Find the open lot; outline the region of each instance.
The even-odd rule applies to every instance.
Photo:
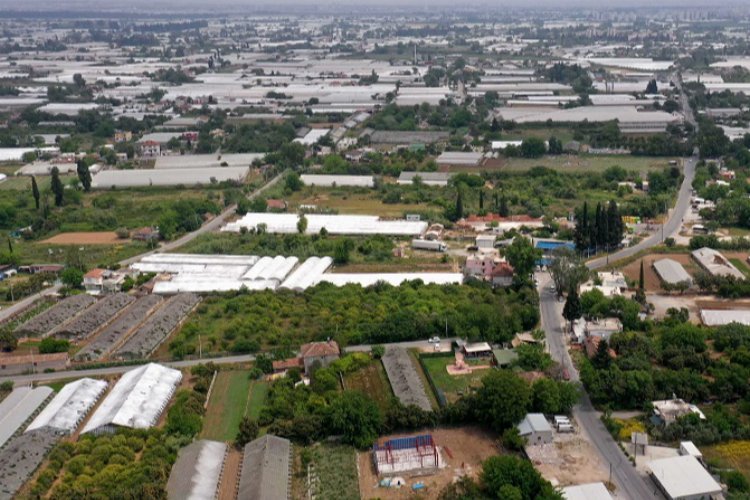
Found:
[[[442,489],[455,480],[463,476],[476,477],[481,470],[481,465],[483,461],[499,452],[495,436],[484,430],[474,427],[463,427],[448,429],[441,428],[381,437],[380,441],[395,438],[428,433],[432,435],[447,466],[434,474],[411,477],[407,474],[401,474],[406,480],[407,485],[399,489],[379,487],[379,478],[376,474],[371,451],[358,452],[360,493],[363,499],[379,498],[388,499],[400,499],[415,498],[411,487],[414,483],[421,482],[426,486],[420,493],[420,498],[436,498]]]
[[[388,217],[403,217],[405,213],[414,212],[424,212],[426,204],[396,203],[383,203],[374,190],[365,188],[353,189],[306,187],[299,191],[294,193],[290,196],[285,198],[288,204],[288,212],[295,212],[300,205],[313,205],[321,209],[325,208],[348,214],[378,215]]]
[[[589,441],[580,434],[580,429],[576,428],[576,432],[568,434],[555,432],[553,443],[526,447],[527,454],[537,470],[555,486],[563,486],[603,481],[605,482],[609,479],[608,468],[600,460],[599,454],[595,451]],[[622,466],[630,466],[628,463]]]
[[[365,367],[355,372],[347,374],[344,378],[345,389],[358,390],[365,394],[378,404],[381,410],[386,410],[389,406],[393,397],[393,392],[382,364],[379,360],[375,360]]]
[[[313,484],[312,491],[315,498],[345,500],[359,500],[360,496],[358,484],[357,453],[354,447],[329,443],[319,443],[304,449],[304,453],[308,454],[310,467],[300,471],[295,475],[297,480],[293,486],[293,498],[307,498],[307,484]]]
[[[128,239],[120,239],[114,231],[103,231],[101,232],[74,232],[62,233],[42,241],[40,243],[59,245],[83,245],[87,244],[100,245],[126,243]]]
[[[235,439],[242,417],[246,414],[251,383],[248,370],[233,370],[231,371],[219,371],[211,395],[203,426],[202,438],[223,441],[231,441]]]

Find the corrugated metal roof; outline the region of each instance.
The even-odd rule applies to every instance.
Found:
[[[218,488],[227,449],[227,444],[220,442],[205,440],[199,440],[183,448],[179,452],[177,460],[172,468],[167,487],[168,498],[172,500],[214,500]]]
[[[653,263],[654,269],[662,280],[668,283],[673,284],[684,282],[692,283],[692,279],[691,277],[680,263],[671,259],[661,259]]]
[[[335,186],[372,187],[374,186],[374,180],[373,176],[359,175],[318,175],[304,174],[299,177],[305,185],[330,187]]]
[[[653,477],[661,486],[670,498],[696,498],[722,493],[721,487],[695,457],[687,455],[651,461],[648,465]]]
[[[0,447],[2,447],[15,433],[35,412],[53,392],[52,388],[45,386],[41,386],[34,389],[27,387],[20,387],[13,390],[0,404]]]
[[[290,498],[290,488],[289,484],[291,475],[290,465],[291,445],[290,441],[271,435],[266,435],[249,443],[245,447],[237,498],[244,500],[282,500]]]

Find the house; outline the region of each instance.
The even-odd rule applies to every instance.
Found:
[[[282,212],[287,210],[287,204],[284,200],[276,199],[266,199],[266,206],[267,210],[272,211],[280,211]]]
[[[63,353],[41,354],[17,355],[10,355],[0,354],[0,375],[4,376],[15,375],[32,372],[42,372],[46,370],[57,370],[67,368],[69,361],[69,357],[67,352]]]
[[[273,372],[275,374],[285,374],[290,369],[298,368],[300,369],[305,368],[301,358],[295,357],[293,358],[284,359],[280,360],[276,360],[272,362]]]
[[[647,466],[652,478],[659,488],[669,500],[706,500],[723,498],[721,486],[694,456],[683,455],[651,461]]]
[[[482,254],[470,255],[467,257],[464,269],[464,274],[467,276],[477,277],[483,279],[490,279],[494,268],[499,261],[499,259],[496,255],[487,253],[488,254]]]
[[[602,318],[600,319],[596,319],[592,321],[586,321],[584,333],[586,337],[600,337],[605,340],[609,341],[610,337],[615,333],[622,332],[623,328],[621,321],[617,318]]]
[[[543,341],[538,340],[529,332],[522,332],[517,334],[511,342],[512,347],[516,348],[521,345],[526,344],[537,344]]]
[[[139,143],[139,152],[140,156],[145,157],[156,157],[161,155],[161,145],[158,141],[148,140],[143,142]]]
[[[461,346],[461,350],[466,358],[488,358],[493,356],[493,351],[490,345],[486,342],[480,342],[476,343],[465,343]]]
[[[125,274],[100,268],[96,268],[87,272],[83,278],[83,285],[87,293],[97,295],[101,293],[114,292],[119,291],[122,284],[125,278]]]
[[[128,131],[116,130],[114,136],[114,142],[117,143],[121,143],[126,142],[132,140],[132,132]]]
[[[702,411],[696,405],[690,404],[679,398],[674,397],[672,400],[662,400],[652,401],[652,405],[654,414],[652,420],[663,425],[669,425],[673,423],[679,418],[691,414],[696,414],[701,420],[705,420],[706,418]]]
[[[325,342],[314,342],[302,345],[299,356],[302,360],[304,368],[305,374],[309,375],[314,364],[318,364],[321,366],[326,366],[340,357],[340,348],[336,341],[330,340]]]
[[[529,413],[517,426],[520,436],[526,439],[528,445],[550,444],[553,440],[553,429],[542,413]]]
[[[512,285],[515,273],[514,269],[509,263],[502,261],[495,266],[491,272],[490,279],[494,287],[508,287]]]
[[[19,272],[32,274],[47,273],[58,274],[64,269],[64,265],[52,264],[36,264],[38,265],[19,266]]]
[[[702,460],[703,456],[702,454],[695,444],[691,441],[683,441],[680,443],[679,452],[680,455],[687,455],[692,456],[699,460]]]
[[[479,234],[475,239],[475,244],[477,248],[480,252],[494,252],[495,250],[494,244],[495,246],[496,235],[490,234]]]

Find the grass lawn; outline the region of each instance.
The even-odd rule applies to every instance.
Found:
[[[54,263],[65,264],[67,256],[72,253],[79,253],[84,263],[91,267],[99,265],[105,266],[148,251],[148,245],[143,242],[131,242],[112,245],[52,245],[39,242],[25,241],[20,239],[13,242],[14,252],[21,257],[21,264],[44,263]]]
[[[700,447],[704,456],[709,463],[715,463],[721,467],[730,467],[742,473],[746,478],[750,479],[750,440],[745,440],[741,441],[732,441],[712,446]]]
[[[361,391],[374,401],[383,411],[387,410],[393,397],[393,393],[383,366],[378,359],[365,367],[355,372],[347,374],[344,378],[344,382],[347,389]]]
[[[670,158],[661,158],[641,157],[626,155],[583,155],[576,155],[547,156],[537,159],[515,158],[502,158],[492,163],[487,169],[509,171],[525,171],[537,166],[542,166],[562,172],[589,172],[593,171],[600,172],[614,165],[618,165],[628,170],[635,170],[643,173],[662,169],[669,166]]]
[[[742,259],[736,258],[729,258],[729,261],[747,277],[750,276],[750,268]]]
[[[418,359],[419,353],[417,349],[409,349],[408,352],[416,371],[421,380],[428,398],[433,409],[438,409],[440,406],[436,395],[432,389],[425,373]]]
[[[421,361],[431,376],[436,386],[444,392],[449,402],[455,401],[459,397],[461,393],[465,393],[470,387],[476,387],[480,385],[482,379],[488,372],[488,370],[478,370],[469,375],[462,375],[454,376],[449,374],[446,369],[447,366],[454,363],[455,359],[453,355],[433,357],[422,357]]]
[[[251,385],[250,392],[245,413],[248,416],[252,419],[257,420],[264,405],[268,394],[269,384],[263,381],[254,381]]]
[[[222,441],[233,441],[238,431],[240,422],[247,409],[251,382],[249,378],[249,370],[234,370],[232,371],[219,371],[211,395],[203,426],[201,438]]]
[[[315,497],[323,499],[356,500],[360,498],[359,492],[356,450],[350,446],[327,444],[319,444],[307,449],[313,453],[311,462],[318,479]]]
[[[405,213],[422,212],[431,208],[426,204],[419,204],[401,203],[387,204],[382,202],[377,191],[366,189],[359,190],[307,187],[284,198],[289,205],[288,212],[295,212],[300,205],[315,205],[319,208],[326,208],[338,211],[343,214],[353,214],[376,215],[391,217],[403,217]]]

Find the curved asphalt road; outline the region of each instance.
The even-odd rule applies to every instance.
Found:
[[[610,469],[611,479],[616,487],[617,498],[640,500],[647,498],[663,498],[651,480],[636,471],[602,423],[585,390],[582,388],[580,401],[573,409],[573,414],[583,433],[593,445],[604,463]],[[572,381],[580,382],[579,374],[572,362],[566,345],[562,314],[563,303],[559,302],[556,292],[548,290],[552,279],[547,273],[538,273],[537,278],[539,285],[541,320],[542,326],[545,331],[550,355],[567,370]],[[637,244],[609,255],[591,260],[586,265],[591,269],[596,269],[606,266],[609,260],[614,261],[630,257],[641,251],[657,245],[665,238],[678,231],[682,221],[690,205],[691,192],[697,158],[693,157],[684,160],[684,177],[675,206],[661,230]]]

